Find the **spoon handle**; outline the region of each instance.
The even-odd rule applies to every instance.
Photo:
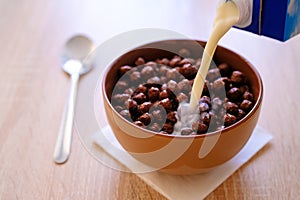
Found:
[[[59,164],[61,164],[67,161],[70,153],[71,145],[72,132],[73,128],[73,124],[75,105],[76,100],[77,88],[79,77],[79,73],[75,73],[71,75],[71,85],[70,89],[67,103],[64,111],[62,120],[61,125],[56,143],[56,144],[53,157],[55,162]]]

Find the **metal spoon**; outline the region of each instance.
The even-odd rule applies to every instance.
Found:
[[[92,41],[86,37],[81,35],[76,35],[69,39],[66,43],[63,50],[62,61],[62,67],[64,71],[70,75],[71,79],[71,85],[70,89],[67,103],[64,112],[56,144],[54,152],[54,161],[59,164],[61,164],[67,161],[70,153],[74,113],[78,82],[80,75],[88,72],[92,67],[92,63],[87,61],[83,62],[83,61],[94,48],[94,45]]]

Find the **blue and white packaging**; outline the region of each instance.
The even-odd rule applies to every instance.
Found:
[[[266,36],[272,38],[282,41],[285,41],[300,33],[300,0],[253,0],[252,20],[250,25],[241,29],[260,35]]]

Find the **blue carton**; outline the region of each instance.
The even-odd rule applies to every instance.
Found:
[[[281,41],[285,41],[296,35],[300,32],[300,0],[253,0],[253,6],[252,21],[250,25],[241,29],[244,30],[249,31],[259,35],[261,35],[276,39]]]

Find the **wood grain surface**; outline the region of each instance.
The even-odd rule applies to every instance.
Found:
[[[57,0],[46,1],[30,0],[23,1],[11,0],[0,0],[0,164],[0,200],[21,199],[166,199],[133,174],[120,172],[109,168],[98,162],[88,153],[80,142],[78,135],[74,133],[71,158],[65,165],[57,165],[51,160],[70,83],[68,76],[61,71],[60,64],[61,47],[70,36],[79,33],[89,34],[98,45],[121,32],[144,28],[162,28],[176,31],[195,39],[206,40],[209,35],[215,10],[216,1],[205,0],[199,1],[195,0],[137,1]],[[258,123],[274,136],[273,140],[256,155],[207,197],[207,199],[300,199],[300,144],[299,125],[300,121],[299,86],[300,64],[300,35],[284,43],[258,36],[235,29],[231,31],[221,40],[220,44],[240,53],[256,66],[263,79],[265,92],[262,113]]]

